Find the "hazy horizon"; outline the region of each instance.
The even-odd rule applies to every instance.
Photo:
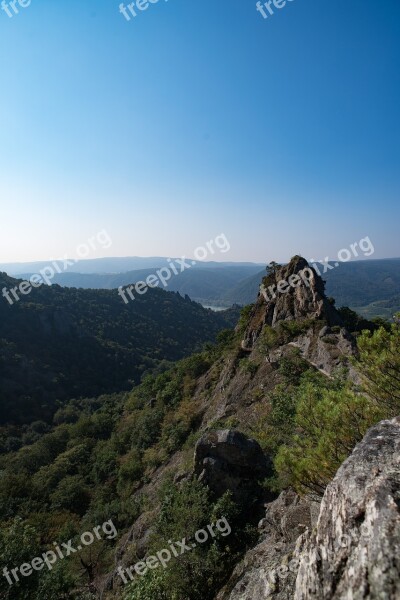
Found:
[[[152,256],[102,256],[102,257],[83,259],[77,260],[75,264],[78,265],[82,263],[94,263],[102,261],[113,261],[134,259],[135,260],[149,260],[155,262],[146,266],[149,268],[161,266],[156,261],[161,261],[174,260],[180,257]],[[26,274],[25,267],[29,265],[41,267],[51,264],[51,261],[57,259],[50,259],[48,260],[9,262],[0,262],[0,272],[4,269],[7,273],[7,267],[17,267],[16,271],[10,271],[10,275],[17,274]],[[196,261],[196,267],[200,269],[202,264],[207,265],[223,265],[242,266],[249,265],[259,266],[261,271],[270,261],[234,261],[221,259],[221,260]],[[354,257],[349,262],[375,261],[386,260],[400,260],[400,256],[385,257],[377,258],[373,255],[367,256]],[[131,271],[142,270],[144,267],[127,268],[126,271],[115,271],[121,273]],[[288,264],[292,256],[278,262],[281,264]],[[72,268],[67,268],[66,272],[71,272],[80,273]],[[107,273],[106,271],[93,271],[93,273]],[[307,260],[311,262],[311,258],[300,255]],[[89,269],[84,271],[88,274],[92,273]],[[334,262],[334,257],[331,257],[330,262]],[[194,257],[186,257],[190,261]],[[18,270],[19,264],[21,266]]]

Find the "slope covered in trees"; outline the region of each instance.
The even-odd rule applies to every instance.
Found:
[[[115,290],[80,290],[55,286],[33,289],[29,295],[20,295],[20,300],[11,306],[4,297],[0,297],[0,423],[11,422],[28,423],[36,419],[47,420],[52,416],[58,403],[74,398],[87,397],[129,389],[140,380],[144,373],[158,367],[165,361],[175,361],[199,348],[206,342],[213,341],[220,330],[235,323],[237,315],[234,310],[227,313],[216,314],[175,293],[168,293],[159,289],[149,289],[146,294],[125,304]],[[9,289],[21,282],[0,274],[0,287]]]
[[[398,322],[353,336],[334,321],[341,319],[324,296],[322,282],[316,278],[311,291],[298,289],[299,296],[266,303],[261,294],[254,305],[244,310],[235,333],[227,331],[219,335],[217,345],[182,360],[160,375],[150,375],[130,392],[89,401],[71,401],[57,411],[50,431],[43,431],[38,423],[27,432],[23,448],[5,453],[1,458],[0,517],[4,523],[0,531],[0,552],[13,567],[49,548],[54,540],[72,539],[75,547],[80,534],[112,518],[119,534],[112,543],[102,541],[65,561],[60,561],[52,571],[26,578],[10,589],[3,577],[0,584],[5,598],[86,600],[100,597],[131,600],[212,600],[242,554],[257,539],[257,504],[241,504],[228,492],[219,497],[193,475],[193,455],[197,440],[205,432],[234,428],[255,439],[273,462],[274,470],[264,483],[266,498],[290,485],[300,491],[321,494],[341,463],[373,422],[399,413],[400,331]],[[170,563],[167,569],[150,571],[124,588],[115,573],[114,557],[128,565],[191,534],[224,515],[232,527],[232,536],[217,538]],[[297,256],[292,265],[301,268]],[[359,355],[353,349],[357,339]],[[11,441],[3,437],[3,447]],[[280,317],[272,326],[273,315]]]
[[[337,306],[348,306],[368,318],[379,316],[392,319],[393,314],[400,310],[400,258],[375,260],[356,260],[345,263],[326,271],[323,265],[316,263],[326,283],[327,295],[335,298]],[[177,291],[183,295],[187,294],[194,300],[206,304],[224,307],[235,304],[246,305],[252,302],[256,296],[265,271],[259,265],[220,263],[200,263],[190,269],[172,276],[168,283],[168,291]],[[106,273],[95,272],[97,261],[87,260],[77,264],[74,269],[83,269],[81,273],[70,271],[55,275],[53,282],[63,286],[88,288],[109,289],[143,280],[154,271],[154,267],[117,273],[113,271]],[[167,264],[164,259],[159,259],[161,263],[155,265]]]

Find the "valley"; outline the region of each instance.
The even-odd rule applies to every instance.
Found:
[[[356,260],[340,264],[340,266],[326,271],[322,276],[326,281],[328,295],[335,298],[338,307],[347,306],[369,318],[379,317],[390,318],[400,309],[398,298],[400,291],[400,258],[375,260]],[[187,295],[193,300],[203,305],[210,305],[222,308],[228,308],[235,304],[242,306],[249,304],[253,301],[265,272],[261,265],[236,263],[210,263],[197,265],[179,274],[170,273],[165,289]],[[54,276],[53,282],[64,287],[73,287],[85,289],[114,289],[135,284],[154,274],[154,267],[118,273],[89,273],[69,271]],[[85,270],[97,268],[98,261],[82,261]],[[166,265],[162,268],[168,268],[167,259],[154,259],[155,266]],[[19,271],[16,266],[8,265],[9,272]],[[30,271],[17,276],[29,279]],[[124,259],[125,263],[115,262],[119,269],[129,260]],[[153,259],[140,259],[147,262]],[[20,268],[26,268],[30,265],[24,265]],[[108,266],[113,264],[107,261]],[[79,262],[78,269],[82,268]]]
[[[313,269],[306,285],[289,287],[287,293],[268,298],[261,293],[242,311],[237,325],[213,321],[220,316],[176,295],[151,289],[143,301],[155,307],[177,305],[182,319],[183,304],[198,324],[207,322],[216,342],[153,373],[150,368],[133,388],[93,398],[65,399],[47,423],[33,422],[22,427],[2,426],[0,463],[3,484],[0,490],[0,516],[9,525],[0,536],[0,551],[11,535],[21,541],[25,529],[17,531],[12,524],[16,514],[31,532],[41,531],[40,541],[8,554],[9,567],[20,564],[27,554],[45,552],[54,537],[76,543],[81,534],[110,519],[117,534],[112,540],[98,540],[92,552],[87,548],[45,573],[19,581],[16,588],[34,600],[40,600],[44,589],[79,600],[89,591],[91,598],[135,600],[149,597],[230,600],[262,598],[265,584],[272,600],[289,599],[307,585],[300,567],[308,551],[312,557],[321,550],[311,531],[320,512],[320,524],[339,508],[337,502],[353,502],[342,489],[338,500],[332,489],[342,485],[339,467],[358,442],[366,453],[383,426],[392,428],[381,459],[391,465],[399,438],[397,415],[399,400],[394,383],[399,366],[397,353],[394,366],[386,367],[386,350],[398,352],[400,335],[398,323],[384,326],[365,321],[363,334],[355,328],[349,314],[339,312],[325,294],[323,281]],[[229,534],[216,533],[181,556],[172,554],[172,540],[196,538],[211,523],[229,524]],[[273,281],[291,280],[310,265],[299,256],[265,277],[262,284],[268,288]],[[49,293],[59,304],[72,293],[56,286],[39,290],[42,304]],[[80,314],[87,298],[97,293],[107,307],[113,292],[80,292]],[[53,353],[58,332],[64,334],[65,321],[53,319],[50,341]],[[351,508],[347,509],[353,544],[359,545],[359,525],[351,521]],[[392,557],[384,552],[379,561],[379,569],[391,568]],[[381,578],[379,585],[392,597],[392,581]],[[370,469],[354,453],[352,462],[367,474]],[[384,518],[399,528],[398,516],[389,512]],[[385,384],[387,392],[374,401],[375,390]],[[372,536],[368,528],[370,543],[377,543],[382,533]],[[380,361],[379,382],[375,374],[375,360]],[[333,540],[340,534],[327,524]],[[374,429],[364,438],[371,426],[389,417]],[[286,530],[285,519],[290,519],[294,526]],[[354,581],[350,569],[344,581]],[[323,585],[312,571],[315,585]],[[6,580],[0,582],[0,591],[8,585]],[[323,508],[330,497],[331,509]]]

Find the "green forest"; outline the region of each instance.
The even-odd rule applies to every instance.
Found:
[[[235,324],[239,309],[215,313],[176,293],[168,293],[159,289],[149,289],[145,296],[139,296],[132,302],[125,304],[115,290],[84,290],[53,285],[39,287],[10,306],[3,297],[0,302],[0,424],[28,424],[38,419],[50,422],[58,406],[73,398],[95,397],[105,393],[118,392],[131,389],[146,373],[165,368],[169,364],[201,348],[204,343],[214,341],[219,331]],[[0,273],[0,287],[9,289],[20,282]]]
[[[58,408],[51,424],[36,420],[26,428],[21,447],[21,439],[14,440],[5,429],[2,440],[0,503],[0,553],[4,564],[11,568],[46,551],[56,541],[73,540],[76,544],[79,534],[111,519],[118,531],[117,540],[100,540],[82,552],[56,564],[51,571],[37,572],[10,587],[4,577],[0,581],[1,596],[8,600],[82,600],[96,597],[96,583],[101,574],[113,571],[115,546],[127,534],[132,524],[143,512],[158,508],[152,528],[150,548],[161,549],[170,539],[179,539],[223,515],[229,519],[234,535],[228,538],[220,537],[192,552],[163,571],[151,571],[128,586],[114,590],[114,596],[132,600],[188,600],[212,599],[234,564],[256,538],[256,515],[233,500],[229,492],[220,498],[212,497],[205,486],[191,477],[178,487],[167,475],[156,497],[141,492],[161,467],[179,452],[190,469],[203,410],[194,399],[194,391],[206,373],[209,379],[204,393],[209,398],[227,361],[233,361],[251,378],[258,367],[251,368],[240,356],[240,340],[252,309],[244,309],[237,329],[219,332],[216,344],[179,361],[161,374],[148,375],[129,392],[102,395],[95,399],[70,400]],[[355,331],[359,352],[353,363],[362,381],[361,386],[349,383],[344,369],[329,380],[295,352],[277,364],[278,384],[269,395],[267,409],[251,427],[243,423],[237,425],[243,432],[252,435],[274,460],[272,476],[259,483],[266,493],[273,495],[290,486],[302,493],[311,493],[320,496],[342,462],[372,424],[399,413],[400,327],[397,321],[392,324],[372,324],[362,332]],[[260,343],[260,352],[270,351],[296,336],[306,324],[292,322],[290,328],[279,327],[271,337],[267,327]],[[215,422],[211,427],[219,428],[231,425],[226,422]],[[133,545],[131,560],[137,558]]]

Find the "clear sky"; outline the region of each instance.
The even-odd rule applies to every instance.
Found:
[[[368,235],[376,247],[373,258],[400,256],[399,234],[400,150],[400,0],[293,0],[264,20],[253,0],[161,0],[129,21],[119,12],[119,0],[35,0],[10,18],[5,10],[0,10],[0,133],[0,262],[38,260],[73,254],[75,247],[105,228],[114,242],[110,248],[96,250],[92,256],[164,255],[169,256],[191,255],[196,247],[224,232],[232,248],[221,260],[256,261],[285,260],[297,252],[317,259],[330,255]]]

